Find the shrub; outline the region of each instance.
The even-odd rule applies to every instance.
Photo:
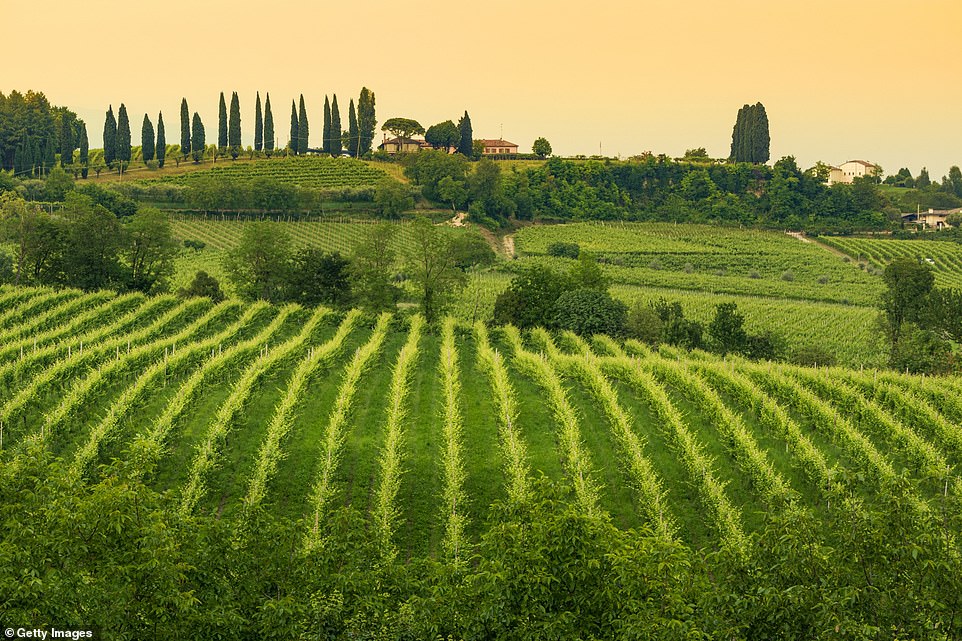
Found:
[[[182,297],[205,297],[210,298],[215,303],[224,300],[225,297],[221,289],[218,281],[204,271],[198,271],[188,287],[179,289],[177,294]]]
[[[752,270],[749,274],[749,278],[755,279],[759,279],[761,278],[761,274],[757,271],[756,270]]]
[[[660,261],[657,259],[653,259],[649,264],[649,268],[654,270],[658,270],[662,269],[662,265]]]
[[[782,274],[781,279],[788,282],[794,281],[795,278],[793,272],[789,270],[787,270]]]
[[[590,336],[594,334],[606,334],[616,336],[623,334],[626,326],[627,316],[627,306],[620,301],[614,299],[606,292],[600,290],[583,288],[565,292],[556,301],[553,310],[553,324],[560,329],[570,330],[581,336]]]
[[[658,313],[649,305],[639,302],[635,303],[628,313],[626,324],[626,332],[629,336],[650,344],[656,344],[660,342],[664,331],[664,324]]]
[[[683,268],[684,273],[690,274],[694,272],[694,266],[690,263],[686,263]]]
[[[577,259],[580,253],[580,247],[577,243],[561,242],[552,242],[547,249],[547,254],[551,256],[567,258],[573,259]]]
[[[818,278],[818,283],[821,284],[827,284],[831,281],[830,280],[829,276],[825,275],[823,275]]]
[[[836,357],[833,352],[820,345],[814,344],[796,347],[790,356],[789,360],[794,364],[811,367],[816,365],[821,366],[832,366],[836,364]]]

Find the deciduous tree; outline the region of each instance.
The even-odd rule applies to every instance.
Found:
[[[460,139],[460,132],[455,124],[451,120],[447,120],[429,127],[425,133],[425,140],[436,149],[442,149],[446,150],[452,147],[456,147]]]
[[[549,156],[552,152],[552,148],[548,140],[543,137],[539,137],[534,142],[532,148],[533,153],[542,158]]]
[[[390,133],[400,139],[401,143],[412,136],[418,134],[423,134],[425,131],[422,125],[415,120],[406,118],[395,117],[387,120],[384,124],[381,129]]]
[[[288,275],[289,263],[291,256],[291,239],[282,226],[271,222],[260,221],[245,225],[244,231],[238,245],[228,252],[225,265],[230,279],[241,296],[250,300],[258,299],[274,302],[282,300]]]

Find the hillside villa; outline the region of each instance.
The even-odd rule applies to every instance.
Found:
[[[830,186],[836,183],[840,183],[851,184],[855,178],[877,175],[880,169],[878,165],[862,160],[851,160],[844,163],[838,167],[830,166],[830,171],[827,183]]]
[[[517,144],[500,139],[495,140],[489,139],[485,139],[481,141],[484,143],[483,155],[510,154],[518,154],[518,146]]]

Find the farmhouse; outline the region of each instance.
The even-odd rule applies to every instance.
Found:
[[[397,137],[389,139],[385,137],[382,143],[378,146],[378,150],[383,151],[389,154],[406,153],[410,153],[417,152],[423,149],[432,149],[431,145],[422,139],[404,138]]]
[[[962,208],[958,208],[946,210],[935,210],[930,208],[926,212],[908,213],[902,214],[902,222],[909,224],[913,224],[917,226],[921,229],[941,229],[953,227],[945,221],[949,215],[962,213]]]
[[[484,144],[484,149],[483,154],[487,155],[502,154],[518,154],[518,146],[517,144],[500,139],[494,140],[490,139],[486,139],[482,141]]]
[[[878,173],[880,168],[876,165],[862,160],[850,160],[837,167],[831,166],[827,183],[829,186],[836,183],[842,183],[851,184],[855,178],[867,176],[874,176]]]

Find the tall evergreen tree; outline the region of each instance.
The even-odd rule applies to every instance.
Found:
[[[191,152],[191,122],[190,115],[186,98],[182,98],[180,114],[181,129],[180,146],[181,156],[185,161]]]
[[[322,140],[322,152],[327,154],[331,153],[332,144],[331,143],[332,132],[331,127],[331,109],[328,97],[325,95],[323,115]]]
[[[735,162],[745,162],[745,141],[747,129],[746,118],[749,106],[747,104],[738,110],[736,118],[736,122],[733,128],[731,149],[729,159]]]
[[[106,165],[111,167],[116,158],[117,122],[110,105],[106,114],[103,137],[104,160]]]
[[[206,140],[205,129],[199,114],[195,112],[192,118],[191,147],[191,153],[195,163],[203,159],[204,152],[206,147]]]
[[[361,91],[358,103],[358,117],[359,141],[358,156],[362,156],[372,151],[372,146],[377,122],[375,112],[375,93],[364,87]]]
[[[292,100],[291,118],[290,137],[289,144],[288,146],[292,153],[296,155],[298,148],[298,121],[296,101]]]
[[[154,159],[155,149],[155,136],[153,126],[147,114],[145,114],[142,125],[142,159],[145,164]]]
[[[261,101],[258,91],[256,95],[255,112],[254,147],[255,151],[261,151],[263,148],[263,121]]]
[[[298,119],[298,154],[306,154],[308,150],[309,130],[309,126],[303,94],[300,97]]]
[[[347,150],[351,157],[357,157],[359,145],[358,134],[358,123],[356,115],[354,102],[352,97],[349,103],[349,127],[347,145]]]
[[[86,179],[88,175],[89,151],[89,142],[85,123],[80,121],[79,157],[79,163],[81,167],[81,174],[84,179]]]
[[[131,132],[126,107],[122,102],[118,112],[117,127],[116,158],[122,162],[129,162],[131,159]]]
[[[331,147],[329,152],[334,156],[339,156],[342,150],[342,137],[341,122],[336,94],[334,94],[331,106],[331,121],[330,125],[331,133]]]
[[[61,115],[60,141],[61,166],[73,163],[73,152],[75,145],[73,131],[73,120],[65,113]]]
[[[232,159],[236,160],[241,150],[241,130],[239,100],[237,92],[233,92],[230,107],[229,125],[228,134],[228,142]]]
[[[770,139],[769,122],[764,105],[760,101],[753,106],[751,146],[751,154],[752,162],[757,163],[766,163],[770,158]]]
[[[270,157],[275,147],[275,142],[274,123],[271,108],[269,93],[266,96],[264,122],[264,148],[267,153],[268,157]]]
[[[162,112],[158,114],[158,119],[156,143],[156,158],[158,162],[158,167],[163,168],[165,163],[166,151],[166,142],[165,129],[162,114]]]
[[[458,123],[458,127],[460,134],[460,139],[457,148],[457,152],[469,158],[473,156],[473,132],[470,118],[466,110]]]
[[[218,147],[222,149],[226,148],[228,144],[228,120],[226,103],[224,93],[220,93],[218,112]]]

